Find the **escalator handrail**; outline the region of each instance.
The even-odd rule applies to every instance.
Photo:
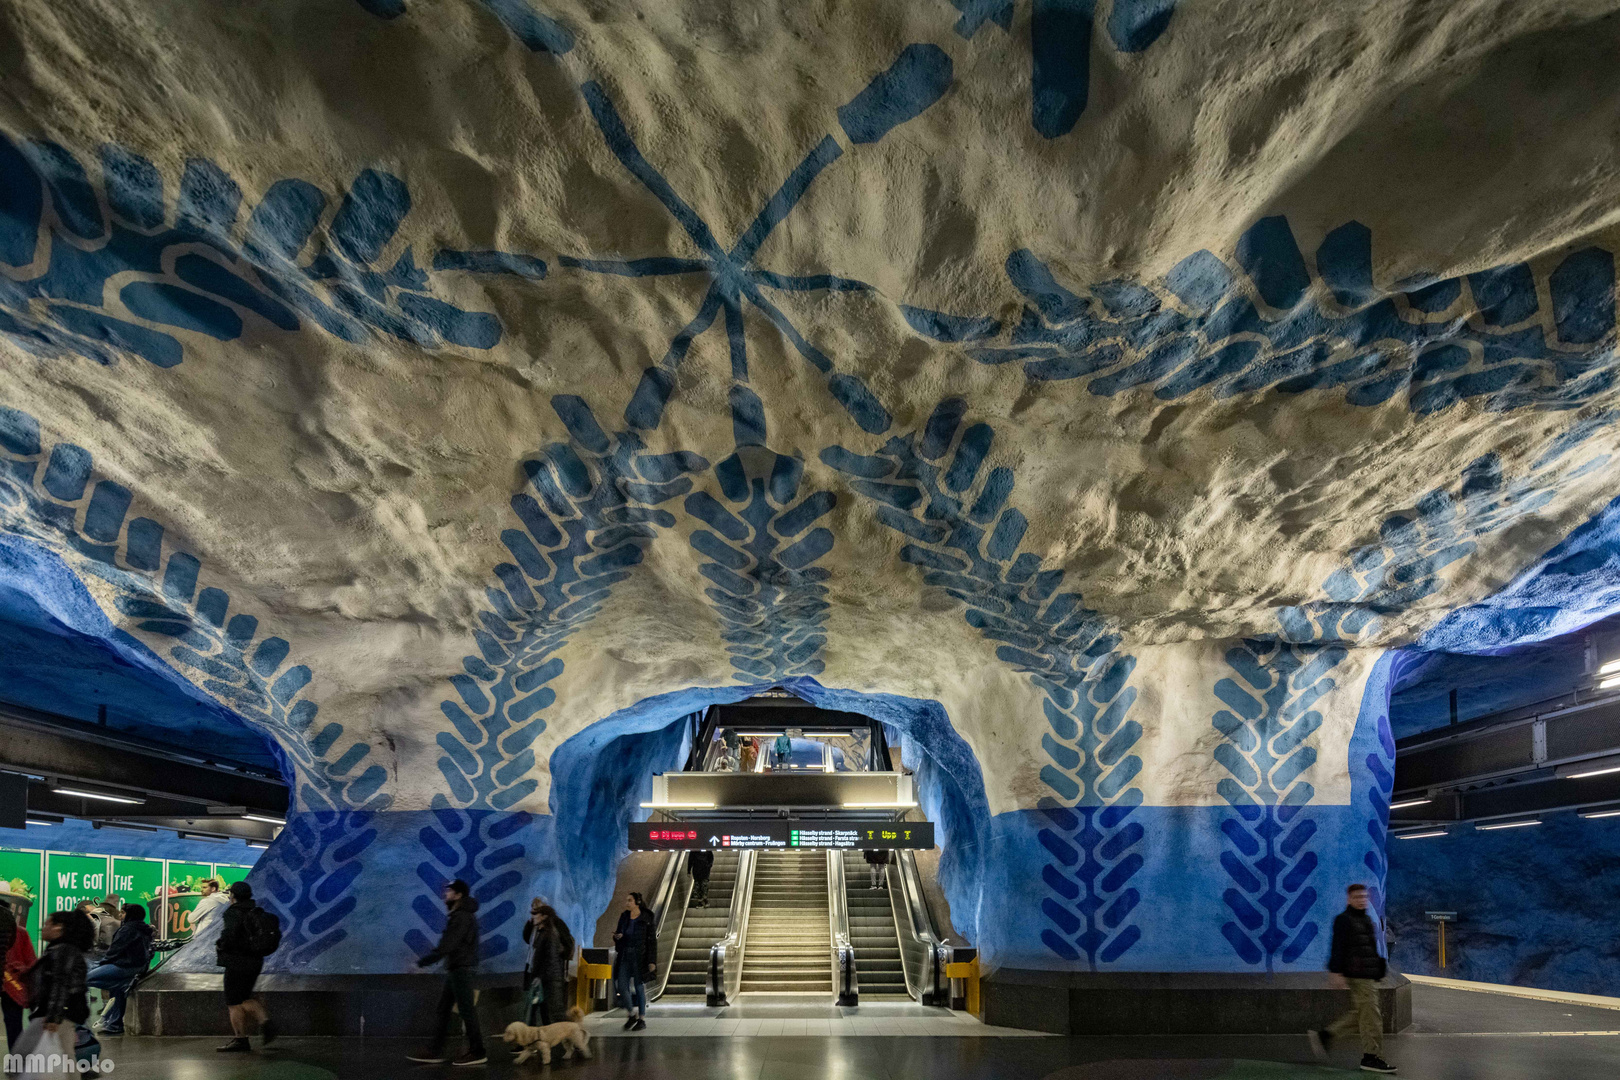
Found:
[[[891,883],[890,896],[897,932],[912,944],[914,953],[920,950],[928,958],[914,974],[906,948],[901,949],[902,963],[908,990],[915,999],[925,1005],[939,1003],[943,968],[949,949],[936,935],[922,890],[920,874],[912,850],[898,850],[886,871]],[[898,892],[892,887],[897,878],[900,885]]]
[[[706,998],[709,1005],[718,1006],[734,1001],[740,987],[757,851],[748,850],[739,853],[737,874],[728,917],[727,934],[711,946],[709,968],[706,980]]]
[[[684,872],[689,858],[688,851],[672,851],[651,904],[656,916],[656,929],[658,944],[658,969],[655,973],[653,982],[646,987],[649,1001],[660,997],[666,988],[679,936],[686,916],[692,885],[690,875]]]
[[[827,872],[829,915],[832,961],[833,989],[838,1005],[853,1006],[858,1003],[858,977],[855,952],[851,941],[843,851],[831,848],[827,853]]]

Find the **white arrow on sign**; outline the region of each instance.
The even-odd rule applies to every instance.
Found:
[[[719,837],[716,835],[711,835],[710,842],[711,846],[719,846]]]

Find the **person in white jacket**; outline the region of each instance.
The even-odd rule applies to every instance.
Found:
[[[197,939],[210,921],[219,918],[222,911],[230,905],[229,897],[221,891],[219,879],[209,878],[202,881],[200,885],[201,898],[191,915],[192,936]]]

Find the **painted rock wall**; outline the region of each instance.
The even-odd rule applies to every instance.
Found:
[[[272,746],[296,791],[293,819],[252,878],[289,925],[277,970],[406,969],[443,923],[435,895],[449,876],[476,882],[492,968],[521,967],[516,933],[528,894],[549,896],[578,928],[606,905],[624,826],[656,770],[678,766],[691,712],[772,685],[881,718],[901,734],[944,842],[940,870],[959,929],[994,965],[1255,971],[1319,968],[1342,886],[1382,880],[1390,767],[1388,648],[1477,649],[1559,633],[1620,606],[1605,518],[1616,433],[1612,98],[1585,81],[1620,35],[1597,5],[1436,9],[1206,2],[818,4],[317,0],[226,12],[200,0],[125,5],[59,0],[0,12],[0,501],[10,602],[160,677],[182,679]]]

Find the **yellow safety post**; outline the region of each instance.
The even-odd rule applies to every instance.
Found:
[[[966,983],[966,996],[967,1012],[981,1019],[979,978],[980,972],[979,961],[976,955],[970,962],[950,962],[945,965],[945,974],[948,979],[963,979]]]
[[[1445,949],[1446,939],[1445,928],[1446,922],[1442,920],[1438,922],[1439,930],[1439,967],[1443,970],[1446,966],[1446,953]]]
[[[610,964],[593,964],[585,962],[582,951],[577,965],[576,988],[576,1004],[584,1014],[590,1014],[595,996],[592,992],[593,981],[611,979],[612,969]]]

